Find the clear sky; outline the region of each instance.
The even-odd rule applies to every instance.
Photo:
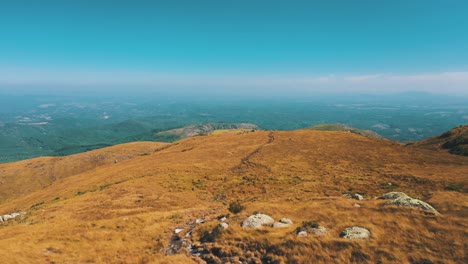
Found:
[[[321,91],[405,91],[412,90],[451,93],[468,93],[468,0],[394,0],[390,1],[358,0],[297,1],[293,0],[163,0],[145,1],[93,0],[29,1],[2,1],[0,8],[0,91],[19,85],[43,87],[57,85],[64,87],[144,87],[154,89],[185,87],[185,89],[249,89],[308,92]]]

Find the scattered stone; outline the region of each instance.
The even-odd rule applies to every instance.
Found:
[[[288,227],[291,225],[289,224],[279,222],[275,222],[273,225],[273,228],[281,228]]]
[[[369,238],[370,234],[370,231],[365,228],[354,226],[355,227],[350,227],[345,229],[340,233],[340,237],[348,239],[365,239]]]
[[[181,228],[176,228],[174,231],[175,234],[177,234],[183,231],[185,229]]]
[[[206,222],[205,219],[203,219],[199,218],[201,219],[196,219],[195,222],[196,224],[205,223]]]
[[[391,199],[391,201],[389,201],[383,204],[384,205],[392,205],[410,207],[416,208],[423,211],[437,215],[441,214],[429,204],[418,199],[415,199],[401,192],[389,192],[377,198],[380,199]]]
[[[361,207],[361,205],[357,203],[354,203],[353,206],[355,207],[359,207],[357,208]]]
[[[274,219],[267,215],[263,214],[256,214],[250,216],[243,222],[241,226],[244,228],[260,228],[265,225],[271,225],[274,223]]]
[[[0,216],[0,222],[3,222],[3,218],[4,217]]]
[[[301,236],[306,236],[309,234],[305,231],[299,231],[297,234],[297,236],[303,237]]]
[[[291,220],[287,218],[282,218],[278,221],[281,223],[290,225],[293,224],[292,220]]]
[[[226,221],[228,216],[229,215],[221,215],[217,217],[218,220],[222,222]]]
[[[224,229],[227,229],[229,225],[227,223],[223,222],[219,224],[220,227]]]
[[[349,198],[359,200],[363,200],[363,196],[359,194],[355,193],[353,194],[345,194],[344,196],[348,197]]]

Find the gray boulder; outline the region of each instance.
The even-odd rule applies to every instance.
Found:
[[[274,223],[274,219],[267,215],[263,214],[257,214],[249,216],[241,225],[243,228],[260,228],[263,226],[267,225],[271,225]]]
[[[441,214],[429,204],[418,199],[415,199],[401,192],[389,192],[377,198],[380,199],[391,199],[391,201],[389,201],[383,204],[384,205],[392,205],[408,207],[416,208],[423,211],[437,215]]]
[[[348,239],[365,239],[369,238],[370,235],[370,231],[365,228],[355,226],[344,229],[340,234],[340,237]]]

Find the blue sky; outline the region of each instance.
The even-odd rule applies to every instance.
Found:
[[[9,89],[16,85],[40,86],[59,85],[66,87],[144,86],[154,90],[163,87],[218,87],[215,89],[263,89],[309,91],[395,91],[418,90],[438,92],[468,93],[468,1],[395,0],[391,1],[323,1],[227,0],[117,1],[66,1],[16,1],[2,1],[0,8],[0,89]]]

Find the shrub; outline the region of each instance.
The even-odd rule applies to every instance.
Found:
[[[233,213],[236,214],[240,212],[246,208],[241,204],[238,202],[233,202],[229,204],[229,206],[228,210]]]

